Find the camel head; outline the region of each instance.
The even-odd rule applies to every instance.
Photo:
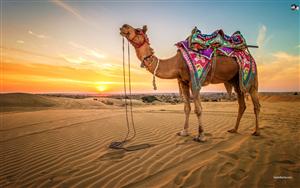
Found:
[[[125,37],[134,47],[135,48],[138,59],[143,62],[145,58],[146,58],[153,55],[154,54],[153,50],[150,46],[149,40],[146,33],[147,31],[147,26],[145,25],[144,24],[143,28],[134,28],[131,26],[127,24],[125,24],[120,28],[120,32],[121,36]]]

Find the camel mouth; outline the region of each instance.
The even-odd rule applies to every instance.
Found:
[[[125,37],[129,36],[129,32],[128,31],[124,31],[124,29],[122,28],[120,28],[120,35]]]
[[[127,33],[121,31],[120,34],[120,35],[125,37],[129,35],[128,31]]]

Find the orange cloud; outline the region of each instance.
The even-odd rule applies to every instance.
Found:
[[[91,70],[70,68],[71,67],[63,67],[41,64],[32,64],[6,63],[2,63],[3,77],[3,88],[2,92],[14,92],[18,91],[27,92],[45,92],[49,91],[53,92],[57,91],[66,92],[94,92],[95,90],[93,83],[103,79],[103,77],[101,74]]]
[[[24,50],[2,47],[1,50],[3,50],[2,59],[3,87],[1,92],[99,92],[99,87],[105,88],[104,92],[123,92],[123,79],[121,62],[114,60],[110,60],[108,56],[104,62],[92,61],[87,57],[77,58],[67,55],[65,59],[57,57],[45,55]],[[294,55],[284,52],[277,52],[272,55],[271,58],[267,56],[266,61],[262,63],[257,59],[259,79],[259,91],[299,91],[300,87],[299,81],[300,66],[299,68],[300,55]],[[139,69],[137,62],[132,62],[131,74],[132,88],[133,92],[153,92],[152,83],[152,75],[144,69]],[[169,80],[157,79],[158,92],[178,92],[177,80]],[[223,84],[211,85],[207,87],[203,87],[202,91],[225,91]],[[126,77],[128,73],[126,70]]]
[[[275,91],[273,90],[280,91],[300,91],[300,68],[299,64],[300,60],[300,55],[292,55],[285,52],[278,52],[272,55],[274,58],[263,64],[258,64],[259,86],[260,90]]]
[[[38,34],[30,30],[27,32],[31,35],[41,39],[46,39],[51,37],[41,34]]]
[[[101,59],[105,58],[105,55],[102,54],[95,49],[90,49],[82,45],[78,44],[74,42],[69,42],[70,45],[75,48],[80,49],[78,50],[83,51],[84,54],[90,56],[95,57]]]
[[[123,80],[121,72],[122,72],[121,68],[114,69],[109,72],[112,76],[103,71],[63,66],[58,66],[45,64],[10,62],[2,62],[3,80],[3,86],[1,92],[30,92],[34,93],[45,92],[93,92],[91,93],[99,92],[99,86],[106,87],[105,92],[123,92]],[[144,74],[136,74],[132,71],[132,88],[134,92],[147,92],[152,91],[152,87],[151,83],[152,79],[152,75],[148,73],[144,70]],[[159,91],[177,91],[177,83],[175,80],[171,81],[158,79],[158,85],[161,90]],[[164,90],[164,88],[172,88],[169,90]]]

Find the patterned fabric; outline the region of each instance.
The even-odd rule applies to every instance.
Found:
[[[206,49],[212,47],[224,47],[238,49],[245,49],[246,47],[246,42],[244,38],[241,33],[237,31],[230,36],[224,34],[223,30],[217,30],[211,34],[202,34],[200,30],[195,27],[192,32],[192,34],[188,37],[190,50],[191,49],[195,51]]]
[[[184,41],[179,42],[176,45],[181,52],[184,58],[189,69],[192,85],[192,92],[195,93],[199,92],[206,79],[206,77],[212,66],[213,59],[212,58],[215,53],[232,57],[236,58],[240,68],[239,72],[240,76],[240,87],[243,92],[248,92],[253,82],[254,77],[256,73],[256,64],[250,53],[247,51],[245,39],[243,37],[240,32],[236,32],[230,37],[224,34],[222,30],[218,30],[210,35],[202,34],[199,29],[194,29],[191,36],[190,36]]]
[[[201,86],[204,82],[209,71],[211,67],[210,59],[207,58],[201,54],[189,49],[188,46],[188,40],[177,43],[177,46],[181,52],[189,69],[192,85],[192,93],[200,91],[201,87]]]
[[[240,71],[239,69],[240,81],[240,87],[243,92],[248,92],[251,87],[251,84],[255,82],[253,82],[256,72],[257,74],[256,64],[254,59],[248,51],[237,50],[239,51],[235,51],[231,56],[236,58],[239,65]]]

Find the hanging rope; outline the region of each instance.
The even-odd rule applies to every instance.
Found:
[[[152,82],[154,91],[155,90],[157,90],[156,80],[155,77],[156,79],[157,70],[159,66],[160,61],[157,57],[157,61],[158,59],[153,75],[153,79]]]
[[[130,57],[130,50],[129,41],[127,41],[128,53],[128,71],[129,87],[129,92],[130,108],[131,119],[133,131],[133,136],[127,140],[133,140],[131,139],[135,138],[136,134],[136,131],[133,117],[132,100],[132,96],[131,81],[131,69],[130,64],[131,66]],[[123,39],[124,41],[124,38]]]
[[[136,137],[136,132],[133,115],[132,104],[132,97],[131,82],[131,78],[130,55],[130,50],[129,41],[128,44],[128,72],[129,90],[129,102],[131,119],[133,131],[133,135],[129,138],[128,139],[130,132],[130,126],[128,114],[127,91],[126,80],[125,61],[124,36],[122,39],[122,43],[123,61],[123,84],[124,94],[125,110],[126,120],[127,132],[125,137],[124,137],[123,141],[115,141],[111,143],[109,147],[115,149],[123,149],[128,150],[122,146],[127,142],[131,140]]]
[[[128,114],[127,99],[127,95],[126,78],[125,61],[125,55],[124,50],[125,52],[124,45],[124,36],[122,39],[122,43],[123,59],[123,81],[124,97],[125,107],[126,121],[127,129],[127,133],[123,141],[123,143],[126,142],[127,139],[129,135],[130,131],[129,121]],[[130,70],[129,71],[130,73]]]

